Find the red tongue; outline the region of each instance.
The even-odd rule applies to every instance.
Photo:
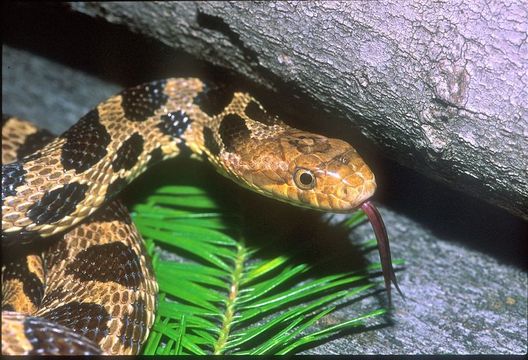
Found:
[[[388,294],[389,306],[392,306],[391,291],[391,280],[394,285],[402,297],[404,296],[398,285],[392,264],[389,241],[384,223],[380,214],[376,207],[368,200],[361,205],[361,209],[365,212],[372,226],[376,236],[384,280],[386,289]]]

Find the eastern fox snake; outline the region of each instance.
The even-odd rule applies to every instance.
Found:
[[[271,115],[249,94],[242,92],[226,92],[224,88],[205,83],[195,78],[170,78],[127,89],[103,102],[80,119],[74,126],[56,138],[24,121],[4,116],[2,131],[3,162],[2,169],[2,246],[4,255],[2,261],[2,353],[31,354],[82,353],[137,354],[153,323],[158,286],[141,240],[124,207],[114,198],[123,188],[152,164],[185,152],[207,158],[219,172],[241,185],[264,195],[299,206],[333,212],[349,212],[361,208],[366,212],[374,228],[378,242],[386,287],[390,294],[390,281],[397,286],[391,262],[387,236],[381,217],[369,200],[376,188],[374,176],[355,149],[346,142],[294,129]]]

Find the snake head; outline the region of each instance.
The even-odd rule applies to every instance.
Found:
[[[226,163],[227,168],[232,163],[236,163],[238,170],[231,170],[240,183],[260,193],[295,205],[324,211],[346,213],[359,209],[365,212],[375,232],[382,266],[382,271],[389,300],[391,305],[391,281],[399,292],[403,296],[397,282],[392,264],[388,237],[381,215],[370,200],[376,189],[375,179],[373,173],[353,147],[344,141],[305,132],[288,127],[276,137],[262,138],[255,137],[248,145],[238,147],[236,156]]]
[[[263,194],[299,206],[324,211],[344,213],[353,211],[374,194],[376,187],[375,179],[372,172],[352,146],[343,141],[289,128],[276,137],[253,141],[251,154],[249,149],[239,149],[239,156],[237,176],[246,186]]]
[[[323,136],[300,132],[293,132],[287,138],[282,140],[282,147],[285,151],[286,159],[289,163],[289,169],[290,177],[288,193],[294,202],[296,197],[301,206],[313,208],[325,211],[338,212],[349,212],[357,208],[375,193],[376,185],[374,175],[370,169],[352,146],[342,140],[327,138]]]

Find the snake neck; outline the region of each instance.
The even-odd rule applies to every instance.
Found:
[[[162,160],[175,157],[183,153],[191,153],[208,158],[221,173],[225,166],[221,153],[232,151],[249,135],[248,124],[251,116],[259,119],[255,126],[267,121],[271,126],[273,121],[253,98],[243,93],[230,93],[219,87],[206,84],[195,78],[180,78],[157,81],[127,89],[103,102],[84,116],[68,130],[42,148],[29,154],[19,161],[2,166],[2,245],[38,237],[46,237],[66,231],[96,211],[100,206],[114,197],[128,184],[154,164]]]
[[[73,126],[60,136],[42,148],[27,155],[19,161],[2,165],[2,244],[38,237],[47,237],[66,230],[78,223],[98,209],[102,204],[112,198],[136,177],[156,162],[181,154],[184,142],[184,134],[192,122],[192,116],[200,111],[194,100],[203,89],[204,85],[199,79],[169,79],[150,83],[128,89],[100,104],[84,116]]]

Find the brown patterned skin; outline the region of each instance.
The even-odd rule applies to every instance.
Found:
[[[73,232],[81,232],[83,237],[91,230],[75,227],[118,194],[120,190],[155,162],[176,156],[187,149],[199,157],[206,157],[219,172],[244,186],[267,196],[299,206],[325,211],[348,212],[363,208],[374,226],[380,247],[385,280],[390,294],[390,280],[397,286],[390,259],[387,236],[380,216],[368,200],[374,193],[376,186],[374,175],[352,146],[343,141],[305,132],[292,128],[266,112],[257,100],[244,92],[229,93],[195,78],[170,78],[127,89],[103,102],[62,135],[35,152],[28,154],[19,160],[2,166],[2,246],[7,247],[41,241],[74,228]],[[86,275],[82,267],[73,270],[71,265],[57,265],[57,261],[51,261],[69,281],[108,283],[112,280],[102,275]],[[66,295],[62,293],[67,282],[62,276],[57,295],[43,302],[52,307],[39,313],[53,311]],[[82,250],[79,241],[64,246],[74,253],[83,254],[79,259],[87,262],[93,255],[82,253],[97,244]],[[110,231],[111,225],[102,225],[102,230]],[[143,303],[138,308],[149,307]],[[76,301],[67,297],[69,303]],[[83,309],[89,312],[95,309]]]
[[[14,312],[4,311],[2,314],[2,339],[12,339],[9,341],[2,340],[2,354],[25,355],[95,355],[102,354],[101,349],[96,344],[68,328],[41,318],[29,316]]]
[[[82,224],[66,234],[62,240],[55,243],[47,250],[44,259],[47,268],[46,289],[40,308],[35,315],[63,325],[79,333],[98,344],[106,354],[138,354],[153,324],[158,287],[150,261],[140,235],[128,215],[127,210],[119,201],[112,201],[91,217],[89,222]]]
[[[154,320],[155,303],[158,288],[150,262],[140,236],[128,215],[126,208],[118,200],[112,200],[87,220],[45,248],[42,257],[39,249],[22,249],[16,255],[2,258],[2,309],[17,312],[2,312],[2,354],[35,355],[137,354],[147,337]],[[51,135],[28,122],[15,118],[10,118],[3,124],[2,163],[7,164],[15,160],[28,146],[25,141],[29,138],[35,142],[33,146],[54,140]]]
[[[327,211],[347,212],[356,208],[374,193],[376,185],[373,174],[353,148],[345,142],[296,130],[278,121],[268,124],[250,119],[243,110],[253,102],[265,117],[265,112],[255,100],[247,94],[237,92],[221,113],[210,116],[194,101],[205,85],[198,79],[170,79],[127,90],[100,104],[63,135],[37,152],[3,169],[7,173],[24,174],[23,183],[13,185],[17,190],[2,192],[3,205],[2,230],[3,242],[37,235],[47,237],[64,231],[90,215],[106,200],[115,194],[108,193],[115,183],[129,183],[146,169],[154,151],[159,148],[163,159],[176,156],[181,152],[178,144],[183,142],[197,155],[205,154],[218,170],[234,177],[241,183],[263,194],[299,205]],[[315,185],[303,189],[294,183],[294,173],[298,168],[307,170],[307,176],[316,176]],[[190,123],[181,134],[172,134],[173,129],[166,130],[173,122],[185,122],[186,118]],[[131,96],[146,102],[135,104],[134,111],[127,115],[123,103]],[[234,131],[235,136],[229,134],[229,129],[222,131],[222,126],[227,127],[242,118],[244,128]],[[64,205],[53,202],[58,195],[70,201]],[[128,141],[134,143],[135,153],[123,149]],[[317,140],[317,146],[309,146]]]
[[[24,277],[6,279],[5,273],[12,269],[11,262],[3,261],[3,290],[2,307],[22,313],[31,315],[65,327],[97,345],[106,354],[138,354],[142,344],[146,339],[153,324],[158,288],[151,265],[139,234],[130,219],[124,206],[115,200],[110,202],[87,221],[76,227],[50,246],[44,253],[43,258],[46,276],[43,296],[36,310],[16,305],[31,303],[22,285]],[[37,348],[21,353],[10,353],[11,342],[3,333],[2,354],[32,354]],[[2,319],[2,328],[7,329],[9,324],[4,324],[4,313]],[[18,290],[11,297],[8,288]],[[35,331],[28,327],[27,334]],[[17,259],[23,263],[24,255]]]

